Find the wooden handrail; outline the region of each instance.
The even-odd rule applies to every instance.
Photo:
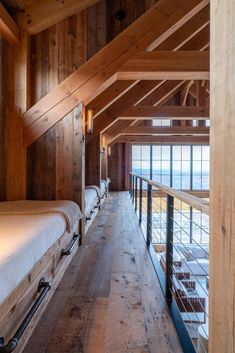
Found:
[[[130,175],[137,177],[142,180],[151,185],[163,191],[164,193],[176,198],[194,208],[208,215],[209,215],[209,203],[208,201],[189,194],[185,192],[157,182],[143,177],[134,173],[130,172]]]

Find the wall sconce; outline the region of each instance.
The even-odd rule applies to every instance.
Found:
[[[105,146],[106,140],[104,136],[102,136],[101,141],[101,153],[105,154],[103,153],[105,153]]]
[[[88,109],[87,114],[87,133],[90,134],[92,133],[93,129],[93,111],[92,109]]]
[[[111,146],[109,146],[108,149],[108,156],[111,156]]]

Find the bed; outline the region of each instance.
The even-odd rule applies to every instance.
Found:
[[[111,179],[110,178],[106,178],[106,180],[102,180],[100,181],[101,197],[103,199],[108,196],[109,187],[111,183]]]
[[[101,208],[100,207],[100,203],[101,193],[100,188],[94,185],[90,185],[85,187],[85,217],[86,221],[91,219],[92,215],[93,213],[94,215],[95,209]]]
[[[0,336],[4,337],[5,343],[10,339],[12,344],[16,344],[15,351],[20,352],[29,335],[26,329],[22,343],[11,339],[26,313],[26,310],[32,306],[36,298],[41,295],[39,292],[39,284],[43,277],[48,281],[48,291],[52,287],[44,303],[40,305],[39,310],[36,316],[38,318],[55,289],[73,256],[68,257],[63,255],[74,255],[79,245],[78,241],[79,237],[78,233],[80,220],[82,216],[79,206],[75,203],[71,201],[14,201],[10,202],[0,202],[0,317]],[[29,323],[32,329],[34,323]]]

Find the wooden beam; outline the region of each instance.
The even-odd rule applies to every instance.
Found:
[[[229,353],[235,353],[235,298],[234,294],[235,280],[235,152],[235,121],[234,117],[235,107],[234,94],[235,90],[234,57],[235,29],[234,31],[235,1],[221,1],[211,0],[211,51],[210,112],[212,121],[211,130],[211,168],[210,173],[211,177],[210,198],[210,261],[209,276],[210,280],[209,313],[209,352],[218,353],[224,352]]]
[[[209,80],[209,53],[205,51],[168,51],[162,52],[158,51],[150,52],[146,51],[139,53],[122,65],[118,71],[117,76],[117,80]]]
[[[71,16],[93,5],[99,1],[97,0],[65,0],[61,1],[55,0],[40,0],[39,2],[33,3],[25,8],[24,11],[19,11],[16,15],[16,20],[20,28],[25,30],[31,34],[36,34],[57,23],[63,20],[67,17]]]
[[[38,138],[82,101],[92,94],[96,91],[98,95],[112,83],[112,77],[121,65],[140,50],[144,50],[147,46],[154,42],[154,48],[175,32],[209,4],[209,0],[192,0],[188,3],[183,0],[161,0],[141,17],[92,58],[32,107],[25,115],[24,123],[26,127],[24,137],[25,145],[29,145]]]
[[[19,29],[17,25],[5,9],[1,3],[0,6],[0,34],[8,41],[15,44],[19,42],[20,32],[19,34]]]
[[[124,119],[122,118],[129,119],[134,119],[139,118],[144,120],[145,119],[149,120],[150,119],[160,119],[169,118],[174,120],[178,120],[182,119],[187,120],[193,119],[208,120],[209,118],[209,111],[207,107],[183,106],[151,106],[139,105],[141,106],[136,106],[129,109],[123,113],[119,115],[119,118]]]
[[[26,172],[27,150],[23,146],[23,125],[22,112],[26,110],[31,104],[31,89],[30,50],[30,39],[28,33],[22,30],[20,37],[20,41],[18,46],[10,46],[8,56],[8,77],[10,78],[8,81],[8,101],[7,128],[7,200],[13,200],[26,199],[26,181],[27,179]]]
[[[113,141],[109,142],[109,145],[112,146],[117,143],[124,143],[128,142],[134,144],[183,144],[181,145],[188,144],[209,144],[209,136],[151,136],[147,135],[143,136],[137,136],[127,135],[123,136],[121,135],[116,137]]]
[[[171,126],[167,127],[159,126],[161,127],[151,126],[132,126],[125,128],[121,133],[121,135],[209,135],[209,128],[202,127],[178,126]]]
[[[202,49],[205,45],[209,43],[209,28],[208,24],[209,18],[209,6],[206,7],[174,33],[170,37],[157,47],[158,50],[178,50],[181,48],[184,50],[198,50]],[[94,110],[96,116],[101,113],[110,106],[110,100],[113,104],[117,100],[124,94],[133,87],[133,83],[134,81],[130,81],[129,85],[125,86],[125,89],[121,92],[123,88],[123,84],[128,81],[118,81],[102,94],[95,99],[91,101],[89,96],[85,103],[85,104],[89,104],[89,108]],[[100,98],[103,104],[99,108],[99,102]],[[148,93],[150,94],[152,92],[152,88],[150,88]],[[141,98],[142,99],[146,98],[143,95]],[[139,81],[135,81],[136,85]]]
[[[87,105],[87,109],[92,109],[94,113],[94,118],[95,118],[122,96],[139,82],[137,81],[117,81],[112,85],[100,95],[94,99],[91,103]]]

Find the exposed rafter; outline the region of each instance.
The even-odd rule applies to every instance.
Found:
[[[27,31],[31,34],[36,34],[57,23],[69,16],[71,16],[86,8],[95,4],[98,0],[65,0],[61,1],[55,0],[41,0],[26,7],[23,11],[19,11],[16,15],[16,20],[20,28],[21,28]]]
[[[161,51],[148,52],[144,51],[144,52],[139,53],[134,57],[130,59],[119,68],[117,75],[117,79],[120,80],[209,80],[209,53],[206,51],[171,51],[173,52],[168,51],[160,52]]]
[[[119,135],[116,138],[109,142],[109,146],[111,146],[117,143],[126,143],[126,142],[134,144],[166,144],[178,144],[182,145],[187,144],[209,144],[209,136],[155,136],[151,136],[147,135],[143,136],[123,135],[125,136]]]
[[[199,127],[183,126],[185,127],[177,126],[170,126],[166,127],[162,126],[156,127],[158,126],[131,126],[122,130],[121,135],[209,135],[209,128],[205,127]]]
[[[88,139],[103,130],[106,123],[105,131],[106,130],[114,125],[117,127],[115,137],[121,130],[121,123],[117,126],[116,122],[117,122],[118,113],[123,112],[133,105],[155,105],[164,104],[180,90],[187,87],[188,82],[180,81],[142,81],[140,82],[136,81],[136,87],[132,87],[130,91],[125,93],[123,97],[121,97],[110,106],[110,108],[103,112],[95,118],[93,135],[86,136]],[[186,33],[181,32],[181,29],[159,46],[165,49],[171,49],[167,45],[168,41],[172,46],[172,39],[175,38],[175,44],[178,48],[181,47],[178,40],[185,42],[182,48],[184,51],[186,45],[189,50],[202,49],[209,40],[209,29],[207,25],[205,26],[202,25],[202,18],[206,21],[209,16],[209,9],[207,8],[196,17],[197,21],[203,28],[194,36],[192,36],[192,32]],[[187,36],[190,36],[190,42],[186,40]],[[201,39],[198,43],[197,39],[198,35]],[[156,82],[156,86],[153,86],[153,82]],[[119,81],[119,83],[125,82],[127,81]],[[183,28],[187,29],[184,25]],[[139,119],[135,122],[138,123]],[[179,31],[181,35],[179,37]]]
[[[1,35],[8,41],[15,44],[19,42],[19,36],[20,38],[19,29],[17,25],[5,9],[1,3],[0,6],[0,35]]]
[[[203,120],[209,119],[209,112],[208,107],[182,106],[149,106],[141,105],[139,106],[133,107],[129,109],[120,115],[119,114],[119,118],[124,119],[140,119],[138,120],[160,119],[169,118],[173,120],[188,120],[192,119]]]
[[[29,145],[38,138],[82,101],[91,95],[95,98],[94,91],[98,95],[111,84],[114,82],[112,78],[116,73],[121,65],[138,52],[143,50],[151,44],[151,49],[153,49],[162,43],[204,8],[208,5],[209,0],[192,0],[188,3],[183,0],[160,0],[157,4],[123,32],[108,45],[99,52],[78,70],[70,76],[42,99],[25,114],[25,145]]]
[[[209,6],[206,7],[174,33],[161,44],[156,48],[159,50],[178,50],[182,48],[184,50],[200,50],[208,44],[209,40]],[[130,81],[128,84],[128,81],[117,81],[108,89],[96,99],[92,101],[90,96],[85,102],[85,104],[89,104],[87,107],[94,110],[96,116],[101,113],[124,94],[133,87],[133,85],[138,83],[138,81]],[[101,99],[103,105],[99,108],[99,99]],[[125,83],[125,89],[121,93],[121,89]],[[152,90],[152,87],[150,87],[148,94],[151,94]],[[141,100],[145,98],[144,96],[141,96]],[[106,99],[106,92],[108,100]]]

